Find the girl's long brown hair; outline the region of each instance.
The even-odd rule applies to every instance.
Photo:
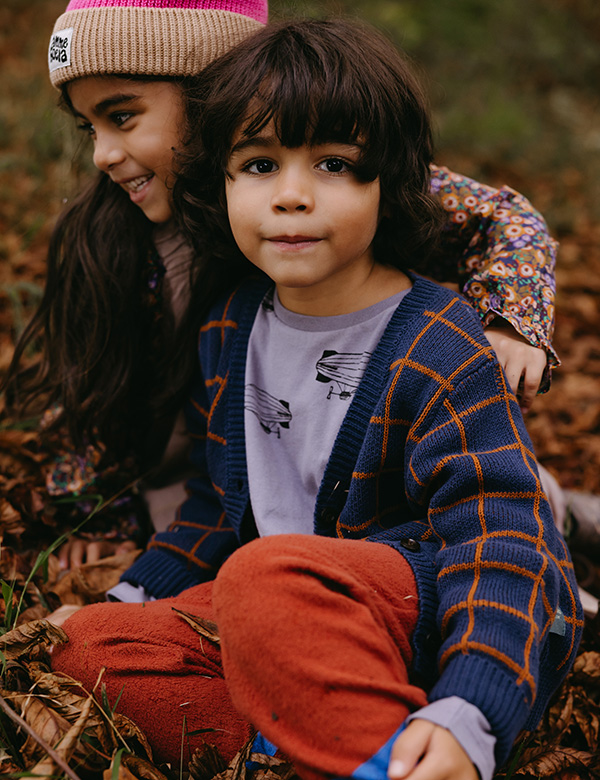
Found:
[[[113,457],[122,457],[132,451],[146,455],[146,435],[180,408],[195,362],[195,347],[198,324],[217,288],[212,286],[211,269],[194,264],[190,274],[193,302],[176,332],[170,308],[152,303],[149,285],[153,225],[131,201],[126,193],[101,172],[59,218],[49,243],[46,286],[42,301],[18,342],[4,385],[7,413],[20,418],[34,410],[56,405],[60,411],[53,425],[65,425],[76,448],[87,442],[101,441]],[[24,355],[32,348],[39,356],[25,367]],[[180,81],[184,94],[196,78]]]

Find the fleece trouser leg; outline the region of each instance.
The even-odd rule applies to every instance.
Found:
[[[224,669],[232,700],[239,711],[294,762],[301,775],[309,780],[331,776],[349,776],[377,753],[399,728],[409,712],[427,703],[424,691],[409,682],[407,670],[412,658],[410,640],[418,615],[417,591],[412,569],[398,552],[383,544],[311,536],[283,535],[256,540],[236,551],[220,570],[212,593],[221,636]]]
[[[69,644],[54,649],[52,661],[53,670],[73,676],[89,690],[93,688],[101,667],[107,667],[103,679],[112,705],[123,690],[117,710],[133,719],[147,736],[157,761],[179,766],[184,722],[186,731],[208,729],[206,733],[185,740],[184,760],[189,760],[191,750],[206,741],[217,746],[226,758],[231,759],[251,734],[251,728],[233,707],[223,675],[219,647],[196,632],[173,611],[173,607],[210,620],[214,619],[211,601],[212,582],[186,590],[175,598],[139,604],[104,603],[86,607],[65,622],[64,628],[69,637]]]

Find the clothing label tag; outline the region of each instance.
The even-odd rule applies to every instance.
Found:
[[[48,53],[48,64],[50,72],[54,71],[60,68],[69,66],[71,63],[71,44],[74,28],[67,28],[53,34],[50,41]]]
[[[555,617],[554,621],[550,629],[550,633],[557,634],[561,636],[564,636],[566,632],[566,623],[565,619],[564,614],[560,608],[558,608]]]

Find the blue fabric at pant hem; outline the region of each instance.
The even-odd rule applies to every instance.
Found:
[[[263,736],[260,732],[257,732],[252,747],[252,753],[258,753],[270,756],[274,756],[277,750],[277,747]],[[257,762],[247,761],[245,766],[251,771],[262,768]]]
[[[396,739],[407,726],[404,722],[398,729],[378,751],[370,758],[356,769],[352,772],[351,778],[358,780],[387,780],[387,774],[392,748]]]

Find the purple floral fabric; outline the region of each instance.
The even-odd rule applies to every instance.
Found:
[[[509,187],[496,189],[450,171],[443,167],[432,166],[432,191],[440,200],[448,216],[441,256],[427,272],[438,281],[455,281],[479,314],[484,325],[489,325],[496,316],[503,317],[535,347],[543,348],[547,352],[549,369],[560,364],[551,342],[554,326],[555,279],[554,274],[557,244],[549,235],[543,218],[523,196]],[[546,390],[549,384],[549,370],[541,389]]]

